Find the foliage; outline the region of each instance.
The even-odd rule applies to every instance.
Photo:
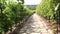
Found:
[[[3,32],[6,32],[11,29],[13,25],[20,21],[23,20],[24,17],[29,16],[32,12],[30,12],[30,10],[28,8],[25,8],[23,4],[24,3],[24,0],[17,0],[18,2],[15,2],[11,0],[5,0],[4,2],[3,0],[0,0],[0,34],[3,34]],[[21,1],[21,2],[18,1]],[[21,2],[23,2],[21,3]],[[7,2],[6,1],[7,1]]]
[[[48,19],[53,21],[55,22],[50,23],[52,26],[53,30],[56,31],[57,30],[54,30],[56,27],[56,26],[59,27],[56,25],[57,23],[60,24],[60,1],[58,0],[42,0],[42,1],[37,7],[36,12],[41,15],[42,15]],[[54,32],[54,34],[55,33],[57,32]]]
[[[56,10],[55,12],[55,7],[56,7],[58,3],[57,0],[42,0],[42,1],[37,7],[36,12],[39,14],[43,15],[43,16],[48,18],[49,19],[53,20],[57,18],[58,18],[56,13],[58,12]]]

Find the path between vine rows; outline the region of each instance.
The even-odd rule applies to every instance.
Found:
[[[19,28],[20,26],[18,26],[18,28],[14,30],[14,32],[12,34],[53,34],[53,31],[49,21],[47,20],[45,18],[37,14],[33,14],[32,16],[29,17],[22,28],[21,29]],[[11,33],[10,34],[11,34]]]
[[[19,32],[19,34],[53,34],[53,32],[51,26],[49,26],[48,21],[42,17],[36,14],[33,14],[33,15],[29,17],[27,21],[26,21],[24,26]]]

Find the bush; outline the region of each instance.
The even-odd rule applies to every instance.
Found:
[[[24,8],[24,7],[23,3],[18,2],[17,4],[17,2],[9,1],[7,2],[9,3],[5,2],[3,4],[3,1],[1,0],[2,2],[2,3],[0,2],[1,5],[0,10],[1,10],[0,13],[0,34],[3,34],[3,32],[6,32],[11,29],[13,25],[20,21],[22,21],[24,17],[28,16],[33,12],[29,12],[31,11],[27,8]],[[3,6],[4,6],[4,7],[3,8]]]
[[[57,16],[56,12],[57,14],[57,11],[55,11],[55,7],[56,7],[58,3],[57,4],[57,0],[42,0],[42,1],[37,7],[36,12],[39,14],[45,16],[43,17],[47,17],[47,19],[51,20],[49,19],[53,20],[57,18],[56,14]]]

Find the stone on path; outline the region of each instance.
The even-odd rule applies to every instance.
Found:
[[[42,19],[44,18],[36,14],[33,14],[33,15],[29,17],[27,21],[25,23],[24,27],[20,30],[19,34],[53,34],[53,33],[52,29],[48,28],[46,21],[47,22],[45,19]]]

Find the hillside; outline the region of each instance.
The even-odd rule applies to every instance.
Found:
[[[24,5],[26,6],[30,9],[36,9],[36,6],[38,5]]]

